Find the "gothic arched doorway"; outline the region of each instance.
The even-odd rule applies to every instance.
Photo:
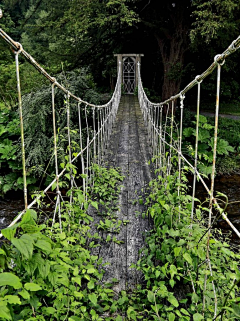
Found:
[[[133,57],[124,57],[123,60],[123,82],[124,90],[126,94],[133,94],[135,89],[136,81],[135,77],[136,73],[135,69],[136,67],[136,59]]]

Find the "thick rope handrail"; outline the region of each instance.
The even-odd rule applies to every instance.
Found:
[[[69,94],[70,97],[81,103],[86,104],[91,107],[99,107],[97,108],[105,107],[110,103],[112,102],[114,96],[114,92],[113,94],[110,100],[110,101],[103,105],[95,105],[85,101],[79,97],[70,92],[62,85],[57,82],[55,78],[50,75],[30,54],[26,51],[25,51],[20,43],[15,41],[5,32],[0,27],[0,35],[5,42],[8,43],[15,52],[20,54],[24,56],[27,60],[30,63],[46,78],[53,84],[63,91],[65,94]],[[118,63],[121,64],[121,62]]]
[[[231,54],[240,48],[240,36],[235,40],[234,40],[228,48],[221,54],[214,57],[214,61],[209,68],[200,75],[196,76],[194,80],[188,84],[185,88],[176,95],[160,103],[152,103],[148,98],[144,90],[142,83],[140,69],[140,63],[138,63],[138,86],[139,98],[140,106],[144,115],[145,121],[152,124],[151,125],[154,131],[156,131],[161,142],[168,146],[169,148],[174,150],[191,168],[201,181],[207,192],[218,209],[221,209],[216,200],[213,196],[213,187],[209,190],[203,179],[201,173],[197,170],[196,166],[193,166],[186,158],[179,149],[175,147],[172,143],[168,143],[159,131],[159,130],[156,126],[155,120],[152,116],[151,108],[156,109],[161,108],[161,113],[164,104],[169,105],[170,102],[176,101],[176,99],[180,98],[180,102],[181,116],[180,126],[182,126],[183,121],[182,116],[183,104],[183,100],[187,92],[196,85],[200,85],[204,79],[213,72],[216,67],[220,68],[224,63],[226,58]],[[231,223],[226,214],[223,211],[221,214],[224,219],[234,231],[240,239],[240,233],[236,227]],[[219,105],[219,98],[220,78],[218,77],[217,81],[218,85],[217,101],[216,103],[218,108]],[[217,123],[216,121],[215,132],[215,150],[214,154],[216,154],[217,134]],[[212,185],[214,180],[214,176],[215,166],[214,166],[212,174]],[[182,135],[180,135],[180,144],[181,146]],[[169,134],[170,138],[172,139],[172,134]],[[215,161],[216,155],[214,158],[214,165],[216,160]],[[200,99],[198,96],[198,105]],[[218,113],[216,119],[218,119]],[[150,135],[153,136],[152,132]],[[199,112],[198,117],[199,119]],[[196,148],[197,150],[197,143]]]
[[[14,51],[16,59],[16,65],[18,84],[19,103],[20,111],[22,105],[18,58],[19,54],[21,54],[51,83],[52,101],[53,128],[54,146],[55,172],[55,178],[28,206],[27,203],[27,194],[26,183],[24,187],[25,203],[25,209],[19,213],[17,217],[12,221],[8,227],[12,226],[21,219],[26,210],[31,208],[39,201],[43,194],[46,194],[56,183],[56,192],[57,198],[54,213],[53,222],[54,224],[56,213],[58,212],[60,227],[61,230],[61,223],[60,200],[63,201],[59,187],[59,178],[65,174],[67,169],[65,167],[59,174],[58,169],[58,158],[57,135],[55,112],[55,89],[56,87],[65,93],[66,101],[66,113],[68,132],[67,130],[68,142],[68,161],[70,165],[74,162],[81,156],[82,174],[86,174],[87,178],[83,178],[83,188],[86,199],[87,197],[86,191],[88,184],[88,173],[91,178],[91,163],[97,161],[99,165],[103,156],[105,147],[109,139],[116,116],[121,96],[121,61],[118,65],[118,75],[115,89],[110,100],[103,105],[98,105],[89,103],[83,100],[72,93],[63,86],[57,82],[55,78],[49,75],[44,68],[39,65],[32,56],[25,51],[20,43],[14,41],[0,28],[0,35],[11,47]],[[70,99],[74,99],[77,104],[79,119],[80,151],[72,156],[70,122]],[[81,115],[81,110],[83,110],[85,114],[85,120],[87,131],[87,139],[86,146],[83,146],[82,126]],[[26,180],[24,140],[22,144],[23,150],[23,172]],[[93,116],[93,128],[89,131],[88,117]],[[72,187],[77,185],[72,174],[72,170],[71,168],[70,173],[71,178],[70,183]],[[24,137],[23,125],[22,123],[21,131],[22,141]],[[23,121],[22,115],[20,120]],[[97,124],[95,123],[97,116]],[[91,150],[93,148],[93,156]],[[1,233],[0,238],[3,236]],[[90,111],[87,113],[87,109]]]
[[[210,281],[214,299],[214,319],[217,317],[218,305],[217,289],[214,280],[208,280],[208,275],[213,276],[213,267],[210,256],[210,241],[212,225],[216,218],[212,221],[213,211],[213,204],[222,217],[236,234],[240,239],[240,233],[228,218],[225,212],[219,205],[214,193],[214,188],[217,148],[218,124],[219,111],[220,81],[221,69],[227,57],[240,48],[240,35],[223,53],[214,57],[214,61],[207,70],[193,80],[181,91],[177,94],[162,102],[158,103],[152,103],[148,98],[143,87],[140,72],[140,63],[138,63],[138,94],[140,106],[144,117],[144,120],[148,130],[149,140],[152,150],[152,154],[156,159],[155,164],[160,171],[160,175],[166,177],[171,174],[172,168],[172,153],[178,157],[178,198],[180,195],[181,173],[181,163],[184,162],[189,166],[194,175],[193,184],[191,212],[191,222],[189,228],[189,234],[192,233],[195,208],[194,203],[196,187],[196,178],[200,180],[209,196],[208,221],[206,233],[206,261],[205,259],[206,268],[209,272],[205,273],[204,282],[204,286],[203,293],[207,288],[207,282]],[[212,148],[213,157],[211,175],[211,187],[209,189],[197,167],[198,155],[198,142],[200,110],[200,90],[202,81],[216,69],[217,67],[216,102],[213,150]],[[195,153],[194,158],[194,165],[183,155],[182,146],[183,121],[184,99],[187,92],[196,85],[198,85],[197,102]],[[173,126],[174,122],[173,111],[179,98],[180,102],[180,116],[179,125]],[[206,302],[206,297],[204,293],[202,305],[202,313],[204,317]],[[164,128],[162,124],[163,120],[163,105],[167,106]],[[180,215],[181,204],[179,200],[179,222],[181,218]],[[193,290],[195,293],[194,283],[191,281]],[[166,173],[161,169],[166,166]],[[169,114],[170,109],[171,105],[171,118]]]
[[[164,101],[159,103],[154,103],[149,100],[150,103],[157,107],[168,103],[179,98],[180,98],[180,96],[185,94],[196,85],[201,81],[205,79],[207,76],[211,74],[218,65],[219,63],[223,63],[225,59],[240,48],[240,34],[229,46],[222,54],[217,55],[214,57],[214,61],[203,73],[199,75],[185,87],[182,91],[177,94],[173,96],[172,96]],[[137,65],[140,65],[139,61]]]

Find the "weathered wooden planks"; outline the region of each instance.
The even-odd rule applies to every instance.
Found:
[[[109,281],[113,278],[117,278],[119,282],[115,288],[117,292],[134,286],[141,281],[141,276],[135,269],[130,268],[131,264],[136,263],[139,258],[139,249],[143,247],[144,243],[144,232],[150,228],[148,219],[142,219],[142,214],[145,206],[139,203],[139,198],[142,194],[151,177],[150,169],[147,163],[150,157],[148,149],[147,135],[140,108],[137,101],[137,98],[132,95],[122,96],[122,98],[116,121],[106,153],[106,159],[108,166],[119,167],[122,173],[125,177],[119,198],[119,209],[115,214],[117,218],[122,221],[129,220],[129,223],[121,226],[120,232],[117,236],[117,239],[122,241],[122,244],[117,244],[113,242],[104,242],[107,236],[107,232],[100,233],[101,239],[99,242],[100,246],[94,253],[104,258],[104,262],[111,263],[105,267],[104,281]],[[95,225],[99,220],[99,216],[95,219]]]

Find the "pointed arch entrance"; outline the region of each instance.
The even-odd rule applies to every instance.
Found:
[[[121,62],[121,66],[122,66],[121,70],[122,76],[122,81],[124,92],[127,94],[134,94],[136,86],[137,86],[137,62],[141,62],[141,58],[144,54],[116,54],[118,63]]]
[[[122,80],[125,93],[129,94],[133,94],[136,86],[136,81],[135,77],[136,73],[136,59],[133,57],[124,57],[123,60],[123,80]]]

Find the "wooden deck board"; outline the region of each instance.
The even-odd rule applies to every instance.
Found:
[[[104,281],[109,281],[113,278],[120,280],[115,289],[117,292],[134,286],[141,281],[141,275],[134,269],[130,268],[131,264],[136,263],[139,258],[139,250],[144,246],[144,232],[150,228],[150,224],[147,219],[142,219],[142,213],[144,210],[144,206],[139,204],[139,198],[142,194],[151,177],[150,169],[147,163],[150,157],[148,146],[147,135],[140,108],[137,101],[137,98],[132,95],[123,96],[121,102],[106,154],[106,159],[108,166],[119,167],[122,173],[125,177],[119,200],[119,210],[116,214],[116,218],[123,221],[129,220],[128,224],[121,227],[119,234],[115,235],[117,239],[123,241],[122,245],[111,242],[105,242],[102,240],[106,238],[107,233],[101,232],[100,248],[94,252],[105,259],[103,261],[111,263],[105,267]]]

